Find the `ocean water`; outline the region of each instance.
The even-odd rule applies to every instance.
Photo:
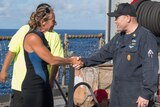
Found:
[[[84,38],[86,39],[70,39],[70,43],[69,48],[68,46],[69,51],[74,51],[76,55],[87,57],[88,56],[95,51],[98,47],[98,39],[96,38],[90,39]],[[83,35],[92,34],[98,34],[103,33],[101,34],[105,35],[105,30],[64,30],[56,29],[58,30],[54,30],[61,35],[62,44],[65,45],[63,44],[64,42],[64,37],[65,33],[73,35],[78,35],[85,34]],[[13,36],[16,32],[19,29],[0,29],[0,36]],[[6,42],[6,40],[3,44],[4,46],[2,46],[0,46],[0,47],[4,47],[5,46],[6,47],[5,45],[8,45],[4,43]],[[6,50],[8,49],[4,49]]]
[[[70,39],[69,42],[68,50],[70,53],[74,53],[74,55],[85,57],[91,56],[90,55],[98,50],[98,48],[99,40],[96,38],[86,38],[84,39]],[[64,35],[65,33],[73,35],[77,35],[84,34],[84,35],[91,34],[98,34],[103,33],[101,34],[105,35],[105,30],[54,30],[61,35],[62,43],[63,45],[64,39]],[[5,84],[1,83],[0,84],[0,95],[5,94],[11,93],[12,92],[10,88],[11,86],[12,72],[13,66],[13,62],[9,68],[8,73],[8,79]],[[8,50],[8,46],[7,48],[9,41],[7,40],[0,40],[0,69],[2,68],[3,60],[4,62],[5,55]],[[0,36],[12,36],[16,33],[17,29],[0,29]],[[66,86],[69,82],[69,70],[66,70],[65,82]],[[60,67],[59,84],[62,84],[62,67]]]

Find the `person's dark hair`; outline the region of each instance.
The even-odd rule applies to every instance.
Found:
[[[48,4],[46,3],[42,3],[38,5],[36,9],[36,10],[41,7],[45,6],[52,7]]]
[[[49,5],[45,3],[38,5],[36,11],[31,14],[30,19],[28,23],[32,31],[33,30],[34,30],[40,27],[41,26],[40,22],[41,20],[48,21],[49,15],[52,10],[53,12],[53,10],[50,5]]]

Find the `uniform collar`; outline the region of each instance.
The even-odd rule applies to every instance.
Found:
[[[140,26],[141,25],[138,25],[134,32],[133,32],[130,34],[126,34],[125,31],[122,31],[120,34],[120,35],[125,36],[130,36],[131,34],[132,38],[136,38],[137,34],[136,33],[138,29]]]

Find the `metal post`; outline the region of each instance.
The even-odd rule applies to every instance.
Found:
[[[62,96],[65,102],[65,105],[67,105],[67,100],[64,93],[63,92],[63,91],[60,86],[57,80],[54,80]]]
[[[105,42],[108,43],[110,41],[111,37],[111,18],[107,16],[109,15],[106,14],[106,31]],[[106,11],[107,13],[111,12],[111,9],[112,5],[111,0],[106,0]]]
[[[110,41],[111,37],[111,17],[109,17],[108,22],[108,43]],[[109,5],[108,9],[109,7],[109,12],[111,12],[111,8],[112,4],[111,5],[111,0],[109,0]]]
[[[68,93],[68,107],[74,107],[73,99],[74,85],[74,68],[70,66],[69,75],[70,75],[69,78]]]

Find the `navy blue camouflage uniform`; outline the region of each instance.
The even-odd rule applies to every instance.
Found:
[[[156,40],[154,36],[150,31],[145,28],[141,26],[137,26],[139,27],[131,34],[120,33],[116,34],[110,42],[103,47],[97,52],[88,58],[82,58],[83,62],[84,62],[84,66],[92,66],[100,64],[110,60],[113,60],[113,79],[111,89],[110,103],[109,107],[137,107],[137,106],[136,102],[139,96],[140,96],[151,101],[157,89],[158,67],[158,55],[157,44]]]

